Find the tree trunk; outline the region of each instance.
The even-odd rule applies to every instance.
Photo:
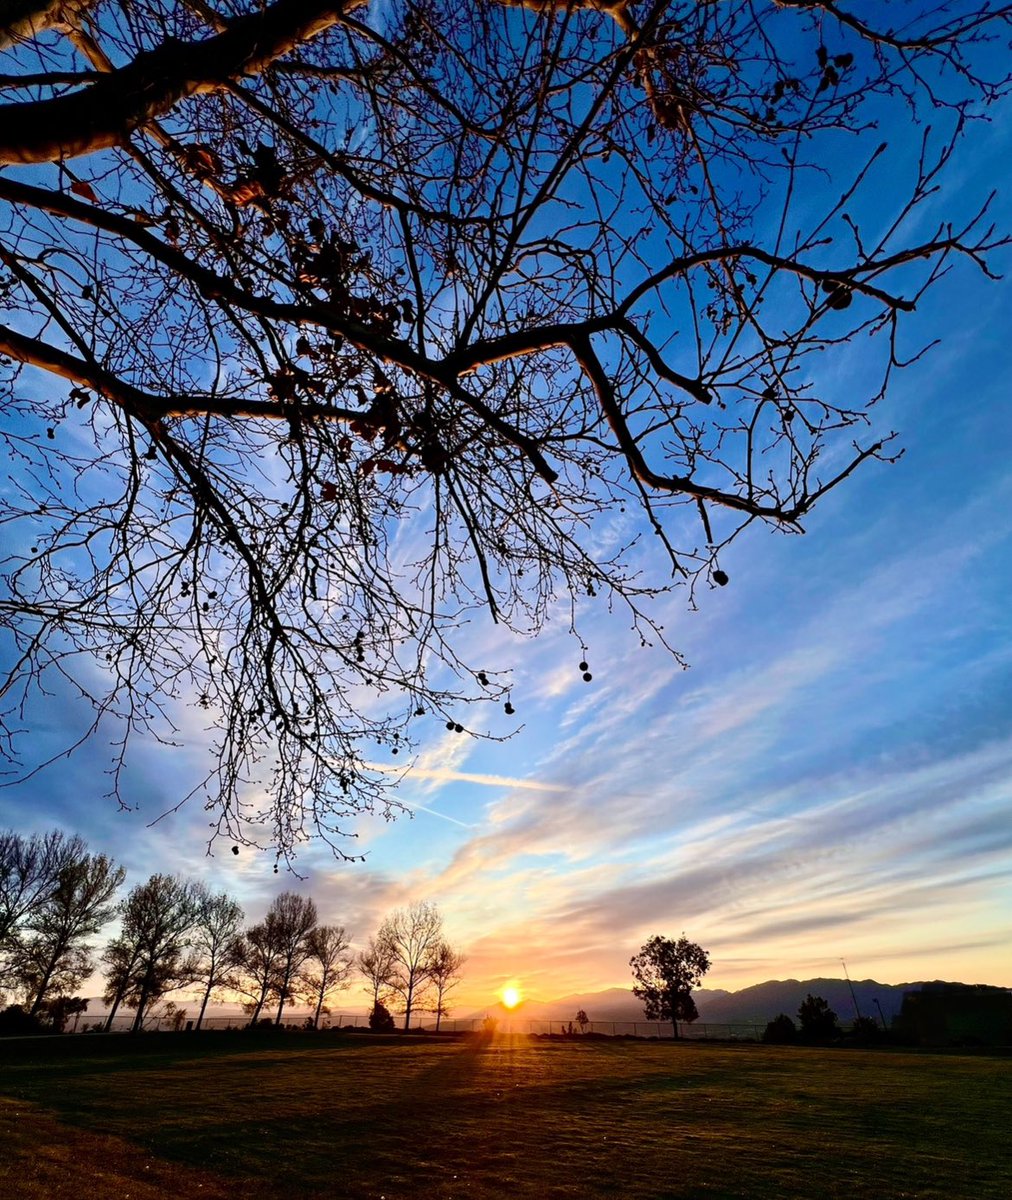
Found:
[[[131,1033],[134,1034],[141,1032],[144,1012],[147,1002],[147,992],[143,990],[138,1005],[134,1021],[131,1027]]]
[[[199,1031],[201,1026],[212,989],[212,984],[210,981],[204,994],[202,1002],[194,1028],[195,1030]]]
[[[319,1019],[323,1004],[324,996],[324,989],[322,986],[319,996],[313,1021],[313,1028],[318,1030],[319,1024]]]
[[[110,1013],[108,1015],[104,1028],[104,1032],[110,1032],[113,1020],[120,1005],[125,990],[125,986],[115,996]]]
[[[260,998],[256,1003],[249,1022],[250,1027],[255,1027],[260,1018],[260,1017],[266,998],[265,994],[261,994]]]
[[[58,959],[62,950],[58,950],[51,957],[35,995],[34,999],[29,1011],[29,1015],[34,1017],[43,1001]]]
[[[150,998],[152,989],[152,971],[149,969],[142,984],[135,1017],[131,1032],[136,1033],[140,1032],[142,1028],[144,1013]]]

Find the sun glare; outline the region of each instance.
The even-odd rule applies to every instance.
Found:
[[[521,994],[519,990],[516,986],[511,985],[504,988],[501,993],[501,1000],[504,1007],[508,1009],[514,1009],[520,1002],[521,998]]]

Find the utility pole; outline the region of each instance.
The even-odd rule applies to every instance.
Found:
[[[861,1020],[861,1015],[853,986],[848,973],[845,961],[841,958],[841,962],[843,966],[846,978],[852,999],[853,1005],[858,1019]]]

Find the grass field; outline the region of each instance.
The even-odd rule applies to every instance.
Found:
[[[157,1197],[332,1197],[371,1198],[670,1197],[868,1198],[923,1197],[1009,1200],[1012,1188],[1012,1059],[852,1050],[603,1041],[379,1039],[289,1033],[263,1039],[237,1033],[46,1039],[0,1042],[0,1195],[9,1199],[153,1200]]]

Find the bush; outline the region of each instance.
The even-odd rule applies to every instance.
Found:
[[[799,1008],[798,1014],[803,1038],[810,1041],[827,1041],[839,1036],[840,1032],[836,1013],[831,1009],[824,998],[808,994]]]
[[[89,1002],[84,998],[61,995],[52,998],[46,1001],[40,1006],[39,1019],[47,1024],[55,1032],[64,1033],[71,1017],[77,1017],[86,1011]]]
[[[764,1043],[773,1044],[785,1044],[796,1041],[797,1036],[797,1030],[794,1022],[787,1014],[781,1013],[767,1024],[762,1039]]]
[[[43,1028],[40,1022],[25,1011],[21,1005],[11,1005],[0,1013],[0,1036],[26,1036],[43,1032]]]
[[[274,1024],[273,1019],[269,1018],[261,1018],[254,1023],[252,1022],[245,1026],[245,1029],[250,1032],[265,1033],[274,1029]]]
[[[878,1023],[872,1017],[858,1017],[853,1023],[850,1032],[851,1036],[857,1040],[864,1042],[873,1042],[880,1039],[882,1031]]]
[[[393,1018],[386,1006],[377,1001],[369,1017],[369,1028],[374,1032],[393,1032],[395,1027]]]

